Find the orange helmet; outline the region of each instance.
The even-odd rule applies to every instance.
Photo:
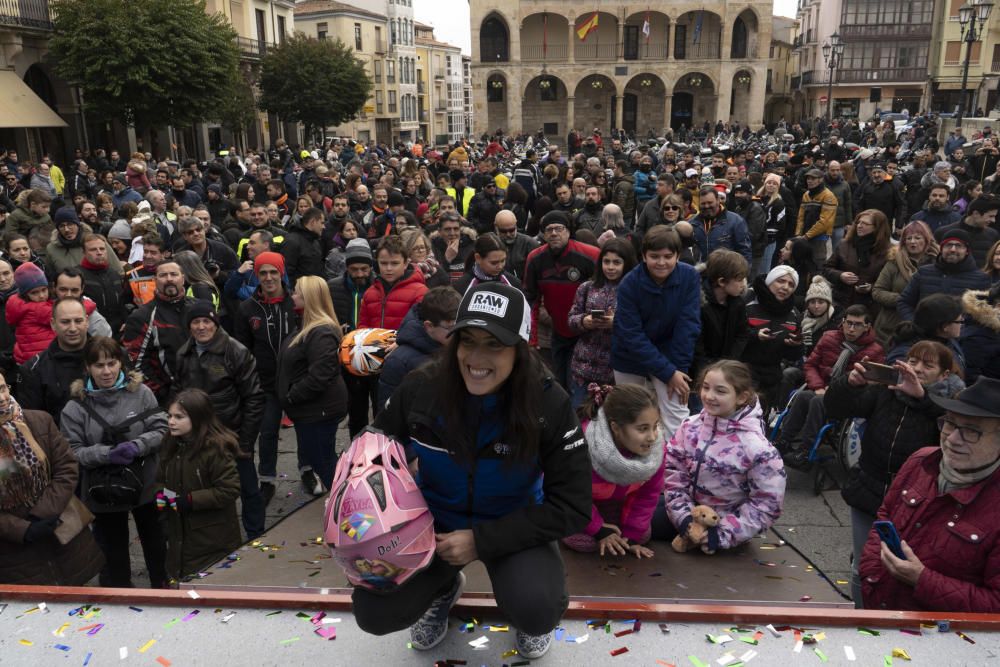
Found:
[[[396,331],[387,329],[375,328],[365,328],[351,331],[343,338],[340,348],[340,361],[349,373],[358,376],[366,376],[378,374],[381,370],[388,348],[396,342]]]

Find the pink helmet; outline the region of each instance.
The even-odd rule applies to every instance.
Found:
[[[396,588],[430,564],[435,550],[434,518],[408,468],[402,445],[377,431],[367,429],[356,437],[338,463],[325,510],[324,539],[352,584],[376,591],[386,592]]]

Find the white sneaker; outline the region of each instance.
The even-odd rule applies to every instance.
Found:
[[[553,633],[551,632],[541,635],[530,635],[519,630],[516,633],[516,645],[518,653],[521,657],[531,660],[538,659],[545,655],[551,646],[553,638]]]

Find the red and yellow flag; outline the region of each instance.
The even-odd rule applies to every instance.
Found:
[[[578,36],[581,41],[585,41],[589,34],[598,27],[599,14],[596,10],[592,16],[579,27],[578,27],[577,32]]]

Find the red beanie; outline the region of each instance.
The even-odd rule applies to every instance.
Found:
[[[276,267],[283,276],[285,275],[285,261],[282,255],[276,252],[269,251],[258,254],[254,261],[254,273],[258,276],[261,266],[266,264]]]

